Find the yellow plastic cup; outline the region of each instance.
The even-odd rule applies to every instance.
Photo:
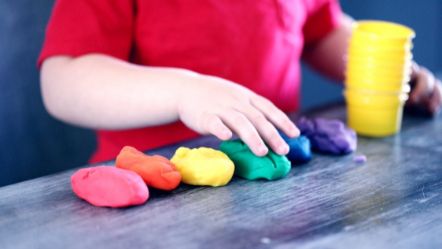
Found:
[[[368,107],[372,108],[376,107],[380,108],[389,107],[394,107],[398,105],[403,104],[408,99],[408,95],[406,92],[394,91],[379,91],[357,90],[350,90],[348,89],[344,91],[344,95],[347,101],[353,105],[364,107]]]
[[[382,93],[408,93],[410,92],[410,88],[409,84],[397,84],[387,83],[379,84],[378,82],[362,81],[345,81],[345,85],[347,90],[352,91],[368,91],[366,92],[375,91]]]
[[[413,45],[412,39],[409,39],[401,41],[397,41],[389,39],[384,37],[378,36],[379,37],[368,36],[364,33],[363,33],[353,30],[352,34],[350,38],[349,43],[356,46],[364,45],[375,47],[379,47],[382,49],[397,49],[402,48],[410,49],[414,46]]]
[[[349,65],[349,68],[347,68],[346,75],[354,75],[359,78],[361,78],[367,75],[372,76],[374,76],[380,78],[398,78],[403,79],[410,75],[411,73],[411,69],[409,68],[405,68],[394,70],[395,69],[390,69],[379,67],[361,66]]]
[[[348,71],[345,73],[346,79],[347,80],[355,81],[368,80],[372,82],[381,82],[400,83],[404,83],[408,82],[410,78],[410,74],[405,72],[403,73],[396,73],[398,74],[390,73],[384,73],[382,74],[378,72],[372,72],[360,70],[361,71],[352,70],[354,71]]]
[[[402,77],[401,75],[387,74],[374,73],[367,71],[347,71],[349,72],[345,72],[346,80],[350,79],[353,80],[367,80],[375,82],[382,82],[399,83],[399,82],[403,83],[407,83],[410,79],[410,74],[404,74]]]
[[[415,32],[410,28],[403,25],[391,22],[371,20],[366,20],[364,21],[359,21],[354,23],[353,28],[353,35],[361,38],[368,41],[372,41],[383,40],[383,43],[387,44],[391,44],[392,46],[404,44],[411,41],[415,36]]]
[[[364,136],[375,137],[384,137],[392,135],[397,133],[400,131],[402,119],[403,105],[397,107],[387,108],[361,108],[347,103],[347,120],[348,126],[355,130],[357,134]]]
[[[366,64],[373,65],[378,65],[384,67],[397,67],[408,66],[412,64],[412,55],[410,54],[401,56],[392,54],[376,54],[378,55],[370,54],[366,54],[352,53],[354,54],[349,54],[347,58],[346,57],[347,64],[353,64],[362,65]]]
[[[349,43],[352,46],[356,48],[361,46],[365,46],[372,47],[380,49],[400,49],[411,50],[413,47],[413,43],[411,39],[405,42],[393,42],[389,39],[384,39],[380,38],[374,39],[371,37],[367,37],[357,32],[353,32]]]
[[[344,83],[347,89],[369,90],[374,91],[396,91],[409,92],[408,90],[409,86],[408,82],[383,82],[375,81],[367,79],[356,80],[352,79],[347,79]]]
[[[410,50],[380,50],[365,48],[367,49],[361,48],[357,48],[349,47],[348,52],[348,58],[353,58],[351,57],[360,58],[372,58],[378,60],[386,60],[403,61],[412,58],[412,54]]]
[[[360,41],[357,41],[352,39],[349,44],[349,48],[353,50],[357,50],[361,49],[366,50],[384,52],[404,52],[411,51],[413,47],[411,43],[407,43],[403,45],[398,46],[400,45],[391,46],[385,45],[382,43],[372,43]]]
[[[345,83],[347,89],[344,94],[347,103],[348,123],[358,134],[369,136],[381,137],[394,134],[400,130],[403,106],[408,97],[410,75],[411,71],[413,39],[415,35],[414,30],[399,24],[382,21],[369,21],[358,21],[353,25],[352,36],[349,42]]]
[[[408,97],[407,93],[393,92],[365,91],[345,90],[344,94],[347,104],[347,119],[348,125],[361,135],[376,137],[382,137],[392,135],[400,131],[402,116],[403,106]]]
[[[411,69],[411,62],[403,63],[384,62],[370,61],[371,60],[363,61],[358,61],[352,60],[347,63],[347,69],[346,67],[347,72],[352,71],[360,72],[361,71],[368,71],[374,73],[385,73],[390,74],[388,73],[397,74],[403,74],[403,73],[407,74]]]
[[[402,60],[388,60],[382,59],[384,60],[374,58],[369,56],[365,57],[359,56],[361,57],[354,56],[352,56],[347,59],[347,67],[377,67],[381,68],[385,70],[396,70],[407,69],[411,67],[412,63],[411,57],[409,58],[405,58]]]
[[[412,55],[411,51],[382,51],[378,50],[358,49],[354,49],[350,47],[348,51],[348,58],[368,58],[377,60],[396,61],[401,61],[406,62],[404,61],[408,60],[412,59]]]
[[[359,70],[353,69],[355,70],[345,72],[346,80],[349,79],[358,81],[367,79],[371,81],[372,82],[380,82],[401,83],[407,83],[410,76],[411,75],[409,71],[405,72],[393,72],[395,71],[382,73],[377,71]]]
[[[357,82],[353,81],[345,81],[345,85],[347,89],[369,90],[372,91],[398,91],[407,92],[408,90],[409,85],[407,84],[380,84],[368,82],[360,81]]]
[[[411,89],[410,85],[406,84],[403,84],[400,89],[387,90],[369,89],[365,88],[348,86],[343,94],[350,95],[353,97],[359,98],[363,98],[368,96],[371,98],[383,98],[383,99],[387,98],[386,102],[387,101],[391,102],[392,97],[394,102],[395,101],[399,98],[399,100],[403,99],[407,99],[407,95],[410,91]],[[363,95],[362,97],[357,95]]]
[[[411,73],[411,67],[412,63],[411,59],[407,59],[406,61],[402,62],[397,61],[393,62],[377,59],[373,59],[369,57],[364,58],[362,57],[357,58],[353,57],[350,57],[347,62],[347,66],[345,74],[347,84],[355,86],[360,85],[366,88],[369,84],[371,89],[377,89],[381,90],[390,89],[399,89],[403,85],[409,82]],[[379,84],[379,88],[375,87]]]
[[[354,63],[353,60],[372,60],[378,62],[385,62],[394,63],[400,65],[408,63],[412,60],[411,50],[413,45],[412,40],[415,35],[414,31],[406,26],[390,22],[368,20],[353,23],[352,36],[349,42],[348,55],[348,59],[349,63]]]
[[[350,58],[347,62],[347,67],[345,73],[347,79],[349,78],[358,80],[367,78],[382,82],[398,83],[399,82],[408,81],[411,74],[411,68],[412,62],[408,61],[403,63],[391,63],[387,61],[364,59],[358,59]]]

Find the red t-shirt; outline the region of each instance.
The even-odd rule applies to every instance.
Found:
[[[319,40],[337,26],[341,12],[337,0],[111,0],[57,0],[47,28],[46,38],[39,60],[39,65],[49,56],[62,55],[79,56],[90,53],[101,53],[142,65],[185,68],[204,74],[218,76],[243,85],[274,102],[278,107],[287,112],[295,111],[298,107],[298,95],[300,88],[300,58],[305,45]],[[197,134],[187,128],[180,122],[166,125],[121,131],[97,131],[98,147],[91,161],[97,162],[114,158],[123,146],[130,145],[142,150],[153,148],[195,137]]]

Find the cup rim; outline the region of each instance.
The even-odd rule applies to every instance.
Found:
[[[373,20],[367,19],[369,20],[363,20],[357,21],[353,23],[353,32],[357,32],[361,34],[365,34],[369,37],[383,37],[386,39],[399,40],[407,39],[411,39],[415,37],[415,31],[407,26],[398,23],[387,21],[377,20]],[[380,30],[382,29],[375,30],[378,26],[386,30]],[[390,32],[393,30],[398,32]]]
[[[388,37],[384,36],[374,35],[366,35],[368,34],[372,34],[375,32],[367,32],[356,30],[353,29],[350,38],[350,42],[360,42],[369,44],[373,44],[384,46],[407,46],[405,47],[413,46],[413,39],[409,38],[399,39],[392,39]]]
[[[373,41],[373,39],[359,38],[352,36],[349,41],[348,45],[355,48],[362,47],[366,47],[374,49],[385,50],[404,50],[406,51],[411,50],[414,48],[414,44],[411,42],[404,42],[400,44],[394,44],[393,42],[381,41],[382,40],[377,41]]]

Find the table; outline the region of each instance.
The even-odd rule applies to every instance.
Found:
[[[151,197],[145,205],[124,209],[96,208],[75,197],[70,188],[70,177],[72,170],[15,184],[0,188],[0,248],[208,248],[432,248],[442,248],[442,119],[440,116],[432,120],[415,117],[405,117],[401,134],[381,139],[359,138],[357,154],[365,154],[369,160],[362,165],[353,162],[353,155],[341,156],[314,155],[313,160],[306,165],[294,167],[286,178],[276,181],[249,181],[235,178],[228,186],[218,188],[182,186],[171,193],[151,191]],[[203,137],[198,139],[149,152],[170,157],[179,145],[194,147],[201,146],[217,147],[219,142],[212,137]],[[342,105],[335,105],[308,113],[308,115],[345,119],[345,111]]]

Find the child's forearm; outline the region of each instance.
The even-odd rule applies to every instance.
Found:
[[[47,109],[53,116],[70,123],[96,129],[121,129],[138,128],[168,123],[179,119],[190,128],[202,134],[212,134],[223,140],[228,139],[235,133],[248,144],[256,155],[265,155],[268,151],[265,142],[278,154],[287,154],[288,146],[277,132],[277,127],[290,136],[297,136],[299,131],[286,115],[268,100],[237,84],[221,78],[194,73],[186,70],[167,68],[139,66],[103,55],[87,55],[74,59],[67,57],[55,57],[47,59],[43,64],[41,77],[43,97]]]
[[[340,26],[319,42],[309,47],[307,47],[302,57],[314,68],[326,75],[337,80],[342,81],[344,80],[344,76],[346,64],[346,58],[348,44],[351,34],[353,20],[349,16],[343,15],[342,17]]]
[[[144,67],[135,65],[104,55],[86,55],[74,59],[69,57],[61,56],[49,58],[44,62],[41,73],[42,92],[45,104],[48,110],[53,116],[70,123],[90,128],[109,129],[125,129],[149,126],[172,122],[178,120],[177,105],[177,100],[187,82],[199,77],[198,74],[185,70],[165,68]]]

